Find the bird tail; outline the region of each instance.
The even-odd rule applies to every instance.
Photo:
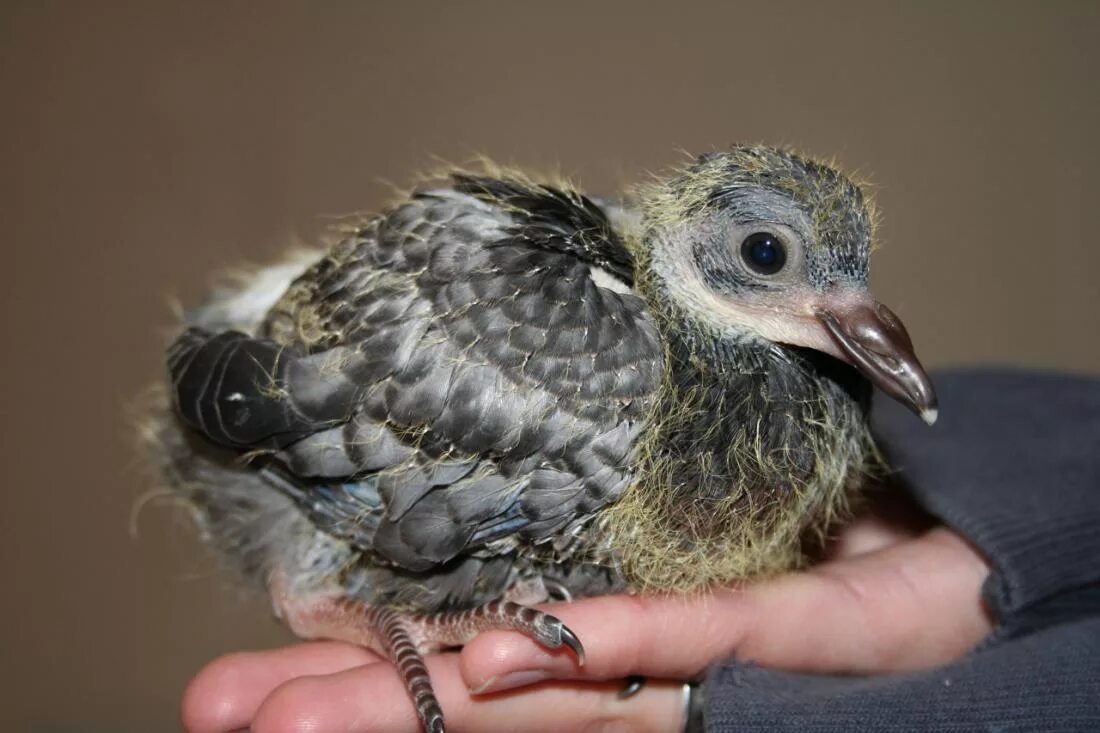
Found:
[[[211,444],[179,421],[165,392],[161,390],[148,399],[139,428],[142,453],[167,490],[157,493],[171,498],[186,508],[205,539],[221,559],[230,563],[236,572],[261,587],[265,586],[272,572],[287,566],[287,562],[300,547],[314,542],[317,532],[290,497],[271,489],[262,473],[241,458],[238,452]]]
[[[191,379],[182,396],[175,382],[149,389],[137,407],[135,420],[139,456],[161,487],[147,495],[156,498],[164,497],[184,506],[217,556],[243,577],[265,588],[272,572],[292,566],[287,564],[323,539],[288,495],[272,489],[266,476],[254,466],[231,439],[217,445],[202,436],[191,423],[209,418],[212,396],[228,397],[227,385]],[[256,332],[270,308],[293,281],[319,253],[302,250],[278,265],[231,274],[225,285],[216,289],[204,304],[183,314],[187,326],[169,350],[169,372],[182,377],[189,364],[206,363],[210,379],[219,374],[214,353],[217,345],[242,339]],[[236,350],[234,364],[255,377],[271,374],[276,352],[268,348]],[[212,346],[213,332],[237,332]],[[233,425],[232,416],[222,416],[208,423]],[[344,562],[336,552],[331,552],[332,563]],[[247,379],[250,387],[264,382]],[[227,437],[247,438],[238,432]],[[191,421],[180,419],[190,413]]]

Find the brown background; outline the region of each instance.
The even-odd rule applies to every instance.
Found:
[[[460,160],[477,151],[532,167],[560,166],[600,193],[678,160],[677,149],[697,152],[734,141],[782,142],[839,159],[877,181],[885,246],[875,261],[874,289],[905,318],[927,364],[1001,362],[1099,372],[1098,317],[1100,162],[1100,5],[1094,3],[726,4],[642,10],[635,5],[553,3],[376,7],[365,4],[188,4],[148,6],[76,2],[5,4],[0,13],[0,219],[3,223],[2,484],[0,523],[0,729],[60,732],[173,730],[179,691],[204,660],[229,649],[275,644],[284,639],[260,601],[246,599],[204,562],[188,527],[162,508],[144,512],[136,538],[127,532],[131,506],[148,484],[138,471],[124,410],[142,386],[159,377],[167,295],[196,299],[211,273],[236,262],[272,258],[293,240],[315,241],[330,215],[376,206],[388,193],[384,181],[402,183],[437,156]]]

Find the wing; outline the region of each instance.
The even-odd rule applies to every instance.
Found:
[[[520,542],[540,542],[559,537],[619,495],[629,481],[629,454],[661,375],[662,345],[643,301],[629,291],[633,262],[599,207],[578,194],[515,181],[456,176],[454,187],[420,194],[359,230],[298,279],[273,309],[259,334],[186,332],[171,350],[170,362],[179,416],[212,440],[245,451],[264,451],[275,459],[269,468],[320,527],[411,570],[423,570],[470,551],[506,552]]]

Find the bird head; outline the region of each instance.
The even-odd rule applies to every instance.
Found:
[[[648,288],[691,325],[727,341],[809,348],[853,365],[871,382],[932,424],[937,417],[937,402],[932,383],[917,358],[910,337],[898,316],[868,293],[869,260],[875,219],[869,201],[859,186],[833,168],[783,150],[758,146],[737,146],[725,152],[706,154],[682,172],[654,186],[643,195],[642,243],[649,274]]]

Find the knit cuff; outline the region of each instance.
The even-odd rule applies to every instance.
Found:
[[[834,733],[853,731],[877,731],[934,733],[977,730],[1034,732],[1100,731],[1100,619],[1052,628],[1009,644],[994,646],[947,667],[922,672],[872,677],[817,676],[776,671],[735,662],[712,668],[705,683],[705,723],[707,732]]]
[[[1063,375],[1000,371],[953,371],[934,375],[940,403],[940,421],[929,429],[893,401],[877,400],[873,424],[891,463],[918,502],[977,546],[989,559],[994,569],[985,587],[985,597],[1002,626],[1010,627],[1033,606],[1100,581],[1100,380]]]

